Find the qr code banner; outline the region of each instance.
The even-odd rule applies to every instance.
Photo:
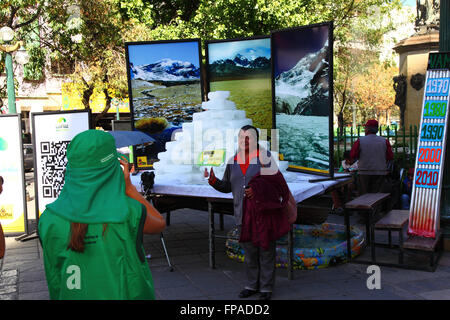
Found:
[[[67,162],[67,150],[70,143],[76,135],[90,128],[90,111],[78,111],[53,112],[31,113],[33,133],[33,144],[36,169],[35,175],[36,211],[40,216],[45,210],[47,205],[53,202],[59,197],[64,185]]]
[[[41,184],[43,197],[46,198],[57,198],[64,185],[64,179],[67,162],[66,151],[67,153],[67,147],[70,141],[44,141],[40,143],[40,148],[41,156],[40,160],[42,172]]]

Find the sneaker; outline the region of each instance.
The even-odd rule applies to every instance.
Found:
[[[270,292],[262,292],[260,295],[259,300],[270,300],[272,295],[272,293]]]
[[[344,209],[342,207],[338,207],[340,208],[335,209],[335,213],[339,216],[344,216]]]
[[[257,293],[259,291],[253,290],[245,289],[241,291],[239,295],[239,298],[246,298],[251,296]]]

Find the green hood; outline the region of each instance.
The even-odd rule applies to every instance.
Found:
[[[57,200],[47,205],[46,209],[72,222],[85,223],[119,223],[124,222],[128,212],[127,196],[125,194],[125,185],[124,176],[118,160],[119,155],[116,150],[114,138],[109,133],[96,130],[87,130],[76,135],[70,143],[67,150],[68,165],[66,169],[64,186]]]

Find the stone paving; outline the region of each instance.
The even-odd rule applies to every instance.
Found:
[[[151,256],[148,260],[153,276],[157,300],[236,300],[245,278],[244,265],[227,257],[225,250],[225,240],[221,239],[216,240],[216,269],[209,268],[208,245],[208,225],[207,212],[183,209],[171,213],[171,224],[164,232],[164,238],[173,268],[173,273],[169,269],[159,235],[145,235],[144,240],[146,254]],[[450,299],[450,253],[445,251],[435,272],[430,272],[395,268],[381,267],[381,289],[368,290],[366,282],[369,276],[366,265],[348,263],[316,270],[294,270],[294,280],[288,280],[286,269],[277,269],[276,283],[273,295],[273,300],[294,300],[298,299],[321,300],[403,300]],[[23,242],[17,241],[12,237],[6,237],[6,252],[0,282],[0,300],[49,300],[43,265],[42,252],[38,239]],[[233,227],[233,216],[224,216],[225,231],[219,231],[218,217],[215,224],[219,234],[224,234]],[[343,223],[343,218],[335,215],[329,215],[328,222]],[[376,234],[379,239],[384,235]],[[383,258],[383,251],[378,254]],[[252,297],[247,300],[257,299]]]

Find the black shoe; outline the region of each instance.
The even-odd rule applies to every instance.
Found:
[[[340,208],[335,209],[335,213],[339,216],[344,216],[344,209],[342,207],[338,207]]]
[[[270,292],[262,292],[260,295],[259,300],[270,300],[272,295],[272,293]]]
[[[251,296],[257,293],[259,291],[253,290],[245,289],[241,291],[239,295],[239,298],[246,298]]]

